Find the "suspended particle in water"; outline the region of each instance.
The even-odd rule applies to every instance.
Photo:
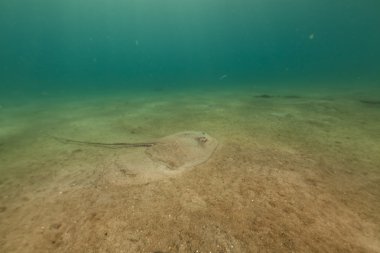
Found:
[[[312,32],[309,36],[309,39],[312,40],[315,38],[315,34],[313,33]]]
[[[219,80],[225,80],[223,79],[227,78],[227,75],[223,75],[219,77]]]

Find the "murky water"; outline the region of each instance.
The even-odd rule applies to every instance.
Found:
[[[34,0],[26,2],[3,0],[0,7],[0,252],[380,252],[380,61],[379,3],[375,1],[352,1],[336,2],[306,0],[232,1],[205,0],[183,1],[164,0],[160,1],[57,1]],[[79,142],[111,143],[151,143],[182,132],[213,137],[199,139],[191,136],[156,147],[154,156],[145,145],[134,148],[108,148],[103,145],[87,145]],[[180,160],[195,166],[177,166]],[[214,140],[212,152],[205,148]],[[62,138],[78,142],[64,142]]]

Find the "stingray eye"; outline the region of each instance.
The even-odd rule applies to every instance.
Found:
[[[199,137],[195,139],[200,143],[205,143],[209,140],[205,137]]]

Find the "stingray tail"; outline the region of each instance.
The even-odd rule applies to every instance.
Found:
[[[109,143],[91,142],[83,141],[68,139],[54,136],[48,135],[49,137],[54,139],[62,143],[67,144],[72,144],[85,145],[101,147],[108,148],[125,148],[144,147],[150,147],[156,144],[157,143],[152,142],[144,143]]]

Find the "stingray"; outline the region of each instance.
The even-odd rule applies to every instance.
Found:
[[[163,137],[152,141],[132,143],[126,142],[109,143],[81,141],[54,137],[58,141],[68,144],[89,145],[104,148],[113,148],[118,150],[112,160],[108,162],[104,169],[104,178],[108,181],[115,184],[143,183],[169,176],[172,176],[204,163],[209,159],[215,150],[218,144],[216,139],[204,132],[194,131],[186,131]],[[129,151],[122,151],[125,147]]]

